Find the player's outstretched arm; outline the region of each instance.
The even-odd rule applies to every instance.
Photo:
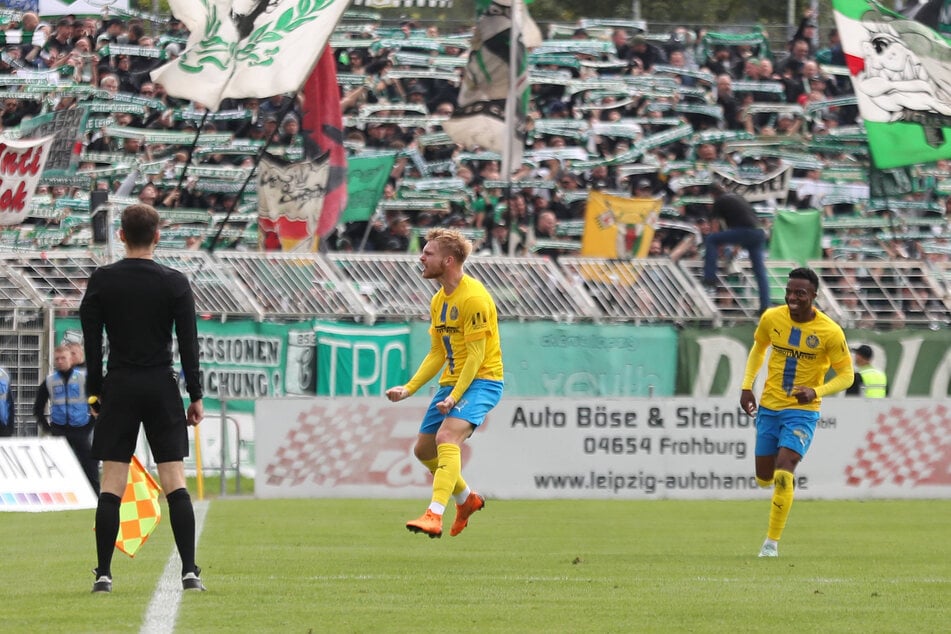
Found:
[[[397,386],[388,389],[385,394],[388,399],[392,402],[398,402],[410,396],[410,393],[405,386]]]

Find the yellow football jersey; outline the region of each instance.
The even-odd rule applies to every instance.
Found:
[[[817,387],[823,384],[830,366],[837,371],[851,366],[851,357],[845,335],[841,327],[826,315],[817,309],[815,319],[802,323],[791,320],[788,306],[780,306],[764,312],[753,338],[762,343],[768,342],[770,352],[767,363],[767,373],[762,394],[759,400],[762,406],[774,410],[792,408],[819,411],[821,397],[808,404],[800,404],[791,393],[795,386]]]
[[[431,326],[430,331],[434,347],[437,343],[445,351],[446,363],[439,380],[440,385],[455,385],[466,360],[466,342],[482,338],[486,339],[484,360],[475,378],[503,381],[503,371],[497,311],[494,301],[482,283],[468,275],[464,275],[458,287],[448,296],[442,287],[433,297],[431,303]]]

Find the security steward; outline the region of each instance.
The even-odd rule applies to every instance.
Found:
[[[870,346],[864,344],[852,349],[854,361],[855,378],[852,386],[846,390],[846,395],[861,396],[868,398],[885,398],[887,394],[887,377],[883,371],[871,365],[873,357],[873,351]]]
[[[59,345],[54,350],[54,371],[38,387],[33,412],[38,423],[52,435],[66,438],[96,495],[100,492],[99,462],[91,456],[92,433],[94,428],[94,420],[90,415],[86,392],[86,373],[83,369],[73,366],[71,350],[68,345]],[[49,403],[49,419],[46,414],[47,403]]]
[[[15,409],[14,396],[12,388],[10,375],[4,368],[0,368],[0,437],[6,437],[15,435]]]

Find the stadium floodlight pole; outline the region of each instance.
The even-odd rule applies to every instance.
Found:
[[[267,137],[264,143],[257,153],[252,167],[237,193],[235,205],[227,210],[225,217],[219,224],[215,234],[208,248],[209,255],[213,254],[216,246],[222,234],[224,228],[228,223],[233,212],[240,204],[241,198],[245,191],[250,181],[254,176],[260,161],[272,142],[274,135],[272,134]],[[277,116],[277,121],[282,121],[296,102],[299,91],[295,91],[290,98],[281,108]]]

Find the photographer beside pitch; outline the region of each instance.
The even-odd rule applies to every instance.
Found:
[[[94,410],[99,409],[91,455],[103,461],[101,487],[95,520],[98,561],[93,592],[112,592],[111,564],[120,523],[120,500],[126,488],[129,465],[135,449],[140,423],[144,428],[166,497],[172,531],[182,562],[183,590],[205,590],[195,560],[195,514],[186,484],[183,460],[188,454],[187,426],[199,424],[203,417],[194,297],[187,278],[180,272],[155,262],[152,255],[159,240],[159,213],[150,205],[134,204],[122,211],[120,237],[126,248],[124,259],[94,270],[79,308],[88,370],[86,390]],[[177,374],[173,368],[172,339],[174,325],[185,382],[191,401],[186,414],[178,388]],[[103,377],[103,328],[109,343],[108,373]]]
[[[456,536],[464,530],[471,515],[484,507],[484,497],[470,490],[461,473],[461,445],[484,420],[486,415],[500,400],[503,389],[503,371],[497,313],[494,301],[482,283],[463,272],[463,264],[472,251],[472,243],[456,230],[438,228],[429,231],[420,258],[423,278],[437,280],[441,286],[431,300],[431,349],[408,384],[387,389],[386,396],[390,401],[397,402],[409,397],[442,370],[437,391],[421,424],[414,451],[416,457],[433,475],[433,492],[430,505],[422,516],[405,524],[408,530],[426,534],[433,538],[441,537],[443,515],[451,495],[456,502],[456,513],[449,535]]]
[[[813,305],[819,285],[818,275],[809,268],[796,268],[789,273],[785,296],[786,305],[767,309],[760,318],[745,369],[740,400],[741,408],[756,419],[755,469],[757,482],[762,488],[774,487],[766,539],[758,557],[778,557],[778,546],[794,499],[794,471],[810,447],[818,423],[821,397],[847,389],[852,383],[854,376],[851,354],[842,328]],[[751,388],[765,358],[768,348],[771,352],[759,408]],[[823,383],[830,366],[835,372],[834,379]]]

